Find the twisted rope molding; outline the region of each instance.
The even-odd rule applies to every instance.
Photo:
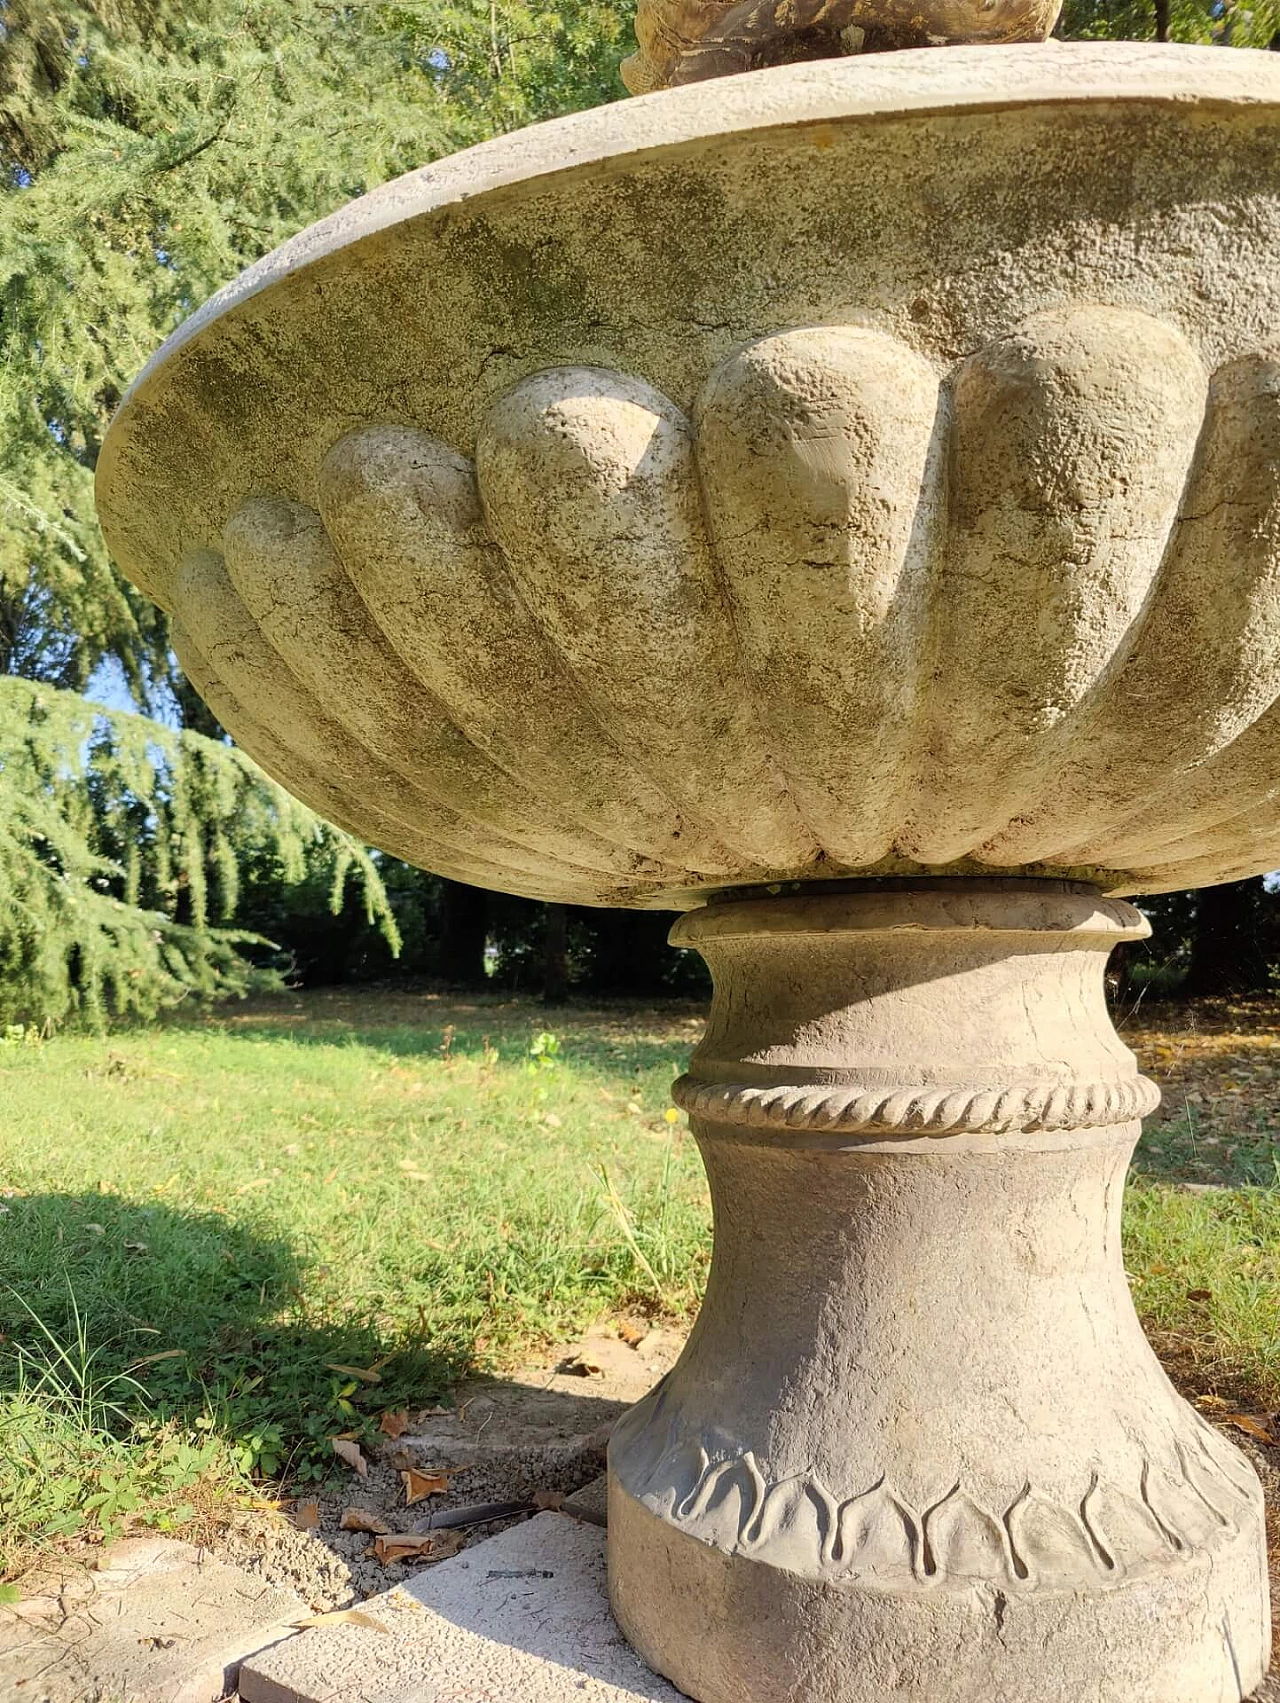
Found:
[[[706,1082],[686,1073],[675,1081],[672,1092],[676,1104],[694,1117],[746,1126],[839,1133],[871,1131],[938,1134],[1027,1132],[1098,1127],[1143,1117],[1155,1109],[1161,1098],[1157,1084],[1139,1075],[1128,1079],[999,1088],[910,1086],[892,1089],[839,1085],[771,1085]]]

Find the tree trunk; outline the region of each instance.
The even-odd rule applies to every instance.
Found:
[[[1259,937],[1258,897],[1263,890],[1261,877],[1206,888],[1199,892],[1190,967],[1181,991],[1186,998],[1215,997],[1255,990],[1267,984],[1267,965]]]
[[[1170,5],[1169,0],[1153,0],[1155,19],[1155,39],[1160,42],[1165,42],[1169,41],[1170,17]]]
[[[590,981],[593,990],[610,996],[625,995],[640,997],[660,993],[664,986],[664,974],[674,955],[666,942],[672,919],[667,913],[614,909],[597,911],[592,918],[594,933]]]
[[[453,985],[468,988],[483,987],[486,982],[485,950],[487,941],[488,895],[484,890],[442,878],[440,902],[441,935],[440,939],[439,972],[443,980]]]
[[[545,906],[543,1001],[548,1005],[565,1003],[568,993],[567,930],[567,912],[564,904],[550,903]]]

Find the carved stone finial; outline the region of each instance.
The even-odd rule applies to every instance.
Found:
[[[1042,41],[1050,34],[1061,9],[1061,0],[639,0],[636,22],[637,52],[623,63],[620,74],[631,93],[639,94],[789,62],[914,47]]]

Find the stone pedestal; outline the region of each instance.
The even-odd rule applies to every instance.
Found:
[[[1262,1494],[1247,1461],[1176,1395],[1143,1336],[1128,1293],[1119,1239],[1123,1180],[1142,1116],[1158,1099],[1109,1023],[1102,988],[1108,950],[1147,929],[1132,907],[1065,881],[888,883],[716,903],[678,922],[672,938],[703,953],[716,979],[710,1027],[677,1091],[705,1157],[715,1208],[716,1250],[704,1308],[680,1364],[620,1425],[610,1449],[610,1593],[618,1622],[648,1663],[703,1703],[1202,1703],[1236,1703],[1262,1680],[1268,1644]]]

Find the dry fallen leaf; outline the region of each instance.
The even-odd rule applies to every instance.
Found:
[[[346,1624],[355,1625],[387,1634],[390,1630],[372,1616],[360,1610],[348,1608],[314,1615],[289,1623],[296,1629],[305,1629],[337,1624]]]
[[[296,1503],[293,1510],[293,1523],[299,1530],[314,1530],[318,1528],[320,1519],[318,1503],[315,1499]]]
[[[357,1508],[348,1508],[343,1512],[339,1524],[342,1530],[362,1532],[374,1535],[387,1533],[390,1529],[385,1521],[369,1511]]]
[[[409,1534],[396,1534],[377,1537],[372,1547],[376,1557],[384,1566],[415,1559],[440,1560],[457,1553],[464,1543],[464,1535],[459,1532],[448,1531],[424,1536]]]
[[[450,1472],[445,1470],[430,1472],[425,1472],[411,1467],[400,1472],[400,1476],[405,1492],[405,1507],[411,1506],[430,1496],[440,1494],[447,1491]]]
[[[346,1438],[334,1437],[331,1441],[331,1445],[336,1455],[355,1471],[363,1480],[368,1476],[368,1464],[358,1444]]]
[[[1259,1440],[1274,1446],[1278,1440],[1267,1415],[1249,1415],[1241,1413],[1230,1413],[1222,1415],[1219,1424],[1230,1425]]]
[[[641,1325],[629,1320],[618,1320],[617,1327],[617,1334],[624,1343],[634,1348],[649,1334],[650,1327],[646,1324]]]
[[[367,1382],[376,1384],[381,1382],[380,1373],[376,1367],[364,1369],[336,1363],[325,1363],[325,1369],[332,1371]]]
[[[384,1435],[393,1440],[399,1438],[408,1427],[409,1419],[407,1410],[389,1410],[383,1413],[379,1421],[378,1429]]]
[[[1198,1302],[1207,1302],[1213,1300],[1212,1290],[1200,1288],[1186,1290],[1186,1297],[1189,1301]]]
[[[584,1377],[603,1376],[603,1368],[599,1365],[581,1358],[570,1358],[560,1363],[556,1369],[559,1374]]]

